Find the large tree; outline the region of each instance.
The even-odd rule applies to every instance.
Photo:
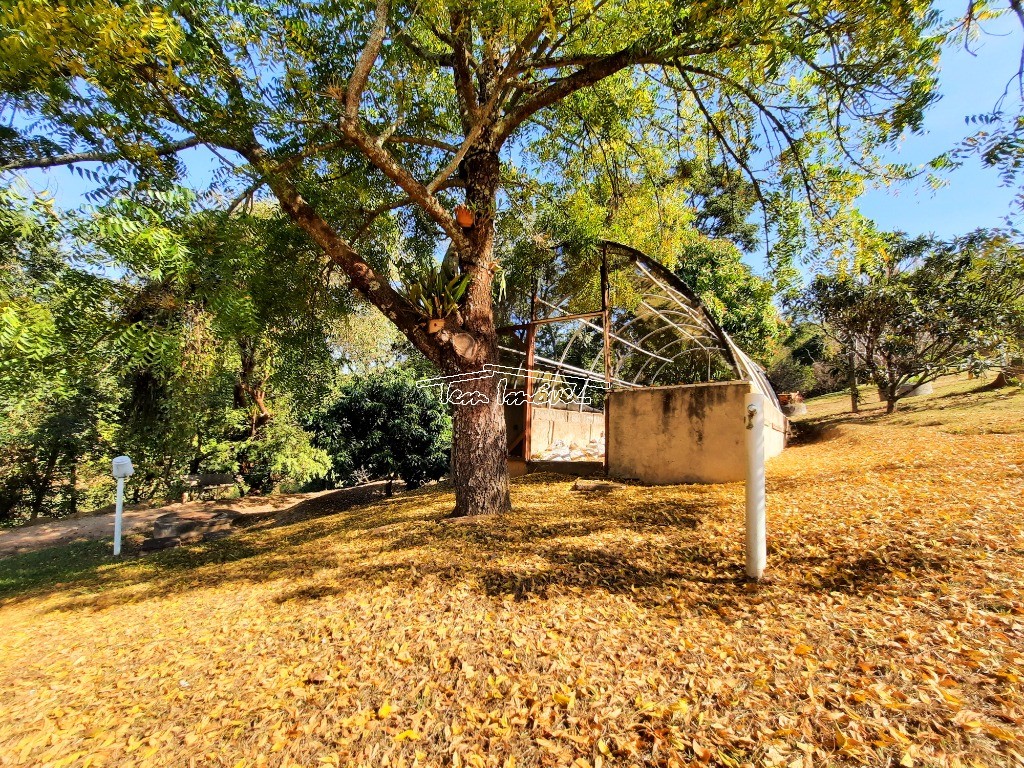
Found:
[[[710,135],[730,162],[760,178],[759,191],[767,193],[771,179],[757,168],[776,167],[780,184],[816,194],[829,179],[827,147],[859,160],[870,147],[916,125],[932,95],[936,42],[927,36],[935,20],[928,3],[906,0],[811,0],[805,2],[698,0],[519,2],[346,2],[175,0],[72,0],[62,4],[25,0],[0,10],[0,85],[15,116],[7,128],[0,168],[14,169],[124,160],[134,171],[134,180],[150,185],[179,170],[177,155],[201,144],[223,161],[244,196],[269,187],[283,209],[426,357],[447,373],[471,372],[496,361],[498,351],[492,299],[498,195],[520,149],[540,134],[556,105],[609,81],[651,103],[658,127],[681,138]],[[458,407],[454,414],[453,466],[457,514],[502,512],[509,508],[504,417],[491,381],[480,384],[490,403]],[[396,288],[393,259],[431,238],[448,240],[470,285],[441,332],[431,334],[416,307]],[[472,212],[464,227],[451,212],[457,200]],[[116,187],[123,180],[115,173],[95,176],[97,183]]]
[[[47,511],[76,512],[81,500],[81,479],[94,475],[97,460],[110,467],[102,457],[111,433],[115,383],[106,365],[109,346],[104,337],[106,309],[115,294],[109,281],[69,261],[62,246],[62,232],[53,207],[41,201],[30,202],[9,190],[0,189],[0,520],[23,513],[34,519]]]
[[[816,277],[805,293],[804,306],[833,340],[854,356],[858,365],[869,372],[887,403],[887,413],[894,412],[897,402],[917,385],[929,382],[975,361],[982,362],[1000,358],[1017,345],[1024,326],[1024,262],[1021,245],[1003,234],[981,231],[944,243],[924,237],[910,239],[901,233],[885,234],[880,241],[880,251],[854,271],[844,269]]]

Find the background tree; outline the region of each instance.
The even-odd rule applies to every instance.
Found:
[[[990,359],[1014,341],[1024,314],[1024,260],[1021,246],[1002,235],[980,232],[942,244],[927,238],[908,239],[902,234],[889,235],[886,247],[871,264],[864,264],[859,273],[843,272],[816,277],[805,295],[805,306],[837,342],[853,351],[886,398],[888,413],[913,385],[929,382],[975,359]]]
[[[300,484],[326,470],[326,458],[314,448],[292,414],[296,408],[315,407],[329,392],[337,372],[331,341],[342,318],[352,309],[351,294],[332,277],[330,263],[289,220],[271,208],[233,215],[210,211],[193,212],[191,195],[177,195],[147,204],[120,198],[81,228],[109,266],[126,271],[131,283],[119,320],[123,349],[121,364],[128,386],[126,437],[140,459],[140,480],[172,485],[182,463],[193,473],[204,471],[237,471],[249,489],[265,493],[286,478]]]
[[[393,371],[366,376],[354,376],[342,387],[338,399],[315,419],[311,426],[317,435],[317,444],[330,455],[332,463],[331,480],[336,483],[347,483],[364,473],[368,478],[388,480],[387,495],[391,496],[394,479],[399,478],[409,487],[415,488],[430,480],[438,479],[447,473],[451,443],[451,420],[445,407],[437,401],[428,389],[418,387],[414,378],[402,371]]]
[[[114,294],[108,281],[68,261],[62,251],[61,230],[51,206],[0,189],[0,425],[0,519],[24,513],[33,519],[46,512],[75,513],[78,509],[82,488],[79,478],[88,478],[105,458],[101,449],[110,438],[116,391],[105,354],[109,347],[104,342],[105,310]],[[96,497],[87,493],[86,504]]]
[[[247,491],[266,492],[283,483],[295,487],[326,472],[330,463],[299,423],[299,415],[319,407],[336,389],[348,343],[344,321],[353,307],[351,292],[330,275],[331,263],[281,214],[270,209],[230,216],[194,210],[194,196],[152,192],[137,200],[119,199],[87,216],[57,217],[48,204],[20,198],[8,190],[3,193],[0,220],[4,262],[0,277],[0,498],[3,517],[61,515],[102,505],[110,494],[109,458],[119,451],[132,455],[138,470],[130,487],[136,501],[172,494],[185,473],[230,471],[240,476]]]
[[[835,173],[824,172],[836,148],[865,150],[919,124],[922,110],[932,97],[937,42],[927,36],[936,19],[924,3],[870,1],[831,3],[722,2],[562,3],[349,3],[307,8],[256,2],[114,3],[104,0],[53,5],[31,0],[3,10],[0,81],[10,108],[27,117],[7,132],[6,169],[125,160],[145,185],[177,172],[176,153],[201,145],[216,149],[244,198],[266,185],[284,210],[345,273],[353,286],[397,325],[423,355],[448,374],[474,370],[498,360],[491,285],[495,274],[495,221],[510,145],[523,145],[544,132],[553,107],[610,79],[659,105],[658,126],[679,136],[707,129],[733,162],[756,178],[763,197],[772,180],[755,171],[753,158],[763,156],[782,190],[804,188],[821,206]],[[509,508],[504,417],[493,380],[483,380],[490,403],[455,409],[452,459],[458,514],[500,512]],[[470,286],[442,333],[427,334],[423,317],[394,284],[391,256],[432,239],[449,241]],[[460,227],[450,211],[457,198],[473,213],[472,226]],[[124,181],[117,173],[95,178],[99,185],[116,186]]]

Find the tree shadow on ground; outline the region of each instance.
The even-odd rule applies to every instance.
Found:
[[[839,420],[832,420],[823,419],[819,420],[790,421],[791,434],[786,446],[808,445],[825,443],[842,437],[842,431],[838,429]]]
[[[547,599],[553,592],[599,590],[614,594],[627,594],[636,602],[648,606],[665,602],[664,596],[655,596],[665,585],[695,583],[718,585],[737,585],[743,580],[742,574],[736,573],[725,553],[696,545],[689,547],[672,549],[670,558],[637,558],[635,553],[585,547],[544,551],[545,566],[531,569],[486,568],[478,575],[483,592],[493,597],[511,596],[517,601],[533,597]]]
[[[924,553],[912,542],[906,542],[871,553],[844,557],[839,552],[837,557],[796,557],[789,560],[790,564],[814,569],[797,584],[806,591],[836,592],[849,595],[862,595],[898,581],[922,574],[944,574],[951,569],[952,564],[949,555]]]
[[[100,591],[129,586],[146,588],[133,590],[138,595],[113,602],[133,602],[202,586],[213,586],[233,580],[259,582],[279,578],[284,572],[309,573],[331,564],[321,553],[302,551],[306,544],[331,535],[357,535],[378,526],[380,517],[399,507],[406,507],[405,519],[440,514],[428,503],[420,513],[409,513],[409,508],[422,504],[422,496],[437,496],[429,488],[407,493],[387,501],[352,507],[351,497],[345,498],[333,508],[323,506],[324,496],[311,501],[321,503],[312,509],[306,501],[281,511],[285,515],[294,515],[296,507],[306,507],[298,512],[303,523],[283,523],[265,516],[240,528],[235,535],[148,554],[142,552],[138,541],[126,542],[120,560],[109,557],[110,541],[88,542],[91,558],[54,573],[52,569],[37,567],[37,559],[65,559],[72,550],[67,545],[0,559],[0,577],[7,572],[20,574],[20,578],[0,584],[0,605],[63,591]]]
[[[231,537],[164,552],[128,563],[100,564],[76,574],[66,582],[28,585],[13,600],[62,592],[67,595],[49,604],[47,610],[93,610],[227,585],[269,583],[287,577],[290,582],[274,599],[279,602],[316,600],[388,584],[414,587],[427,577],[446,583],[471,583],[489,597],[544,600],[561,593],[596,590],[628,596],[632,601],[652,607],[676,600],[717,610],[743,599],[742,544],[724,540],[704,520],[722,516],[722,495],[697,490],[682,498],[658,498],[673,492],[658,489],[647,496],[565,496],[566,488],[554,487],[554,501],[501,518],[487,518],[466,522],[446,519],[452,495],[432,488],[290,524],[265,526]],[[949,566],[944,558],[925,559],[913,546],[887,549],[884,556],[871,557],[837,543],[828,551],[826,561],[813,563],[798,552],[773,552],[772,572],[794,574],[815,570],[815,579],[789,576],[787,580],[806,590],[860,593],[915,569],[942,570]]]
[[[655,585],[667,578],[684,578],[686,574],[642,563],[627,550],[616,554],[580,546],[576,541],[603,534],[634,539],[637,551],[651,553],[648,536],[689,535],[698,528],[701,519],[716,508],[712,500],[698,497],[689,503],[638,500],[614,507],[614,515],[599,498],[581,498],[571,519],[553,520],[530,514],[468,523],[444,520],[450,496],[426,491],[291,525],[262,527],[233,537],[165,551],[134,563],[146,569],[137,575],[116,566],[79,575],[72,586],[77,594],[56,604],[54,610],[85,609],[153,599],[203,587],[211,588],[233,583],[265,583],[287,576],[300,581],[326,574],[336,585],[299,584],[282,595],[282,599],[311,599],[362,587],[379,579],[414,581],[431,574],[444,581],[473,579],[485,592],[497,594],[499,573],[487,565],[501,558],[541,558],[549,563],[548,585],[621,591]],[[344,540],[351,548],[344,556],[313,544],[321,540]],[[28,590],[22,597],[36,596],[54,589]]]

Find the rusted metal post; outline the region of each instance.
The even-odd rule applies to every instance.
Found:
[[[535,362],[536,318],[537,290],[537,282],[535,278],[531,295],[530,312],[530,323],[527,328],[526,343],[526,370],[524,416],[523,459],[528,462],[531,458],[532,444],[533,374]]]
[[[610,293],[608,275],[607,247],[603,245],[602,250],[601,281],[602,311],[603,339],[604,367],[605,383],[606,387],[610,387],[611,379],[610,313]]]
[[[601,282],[602,320],[605,390],[605,394],[603,403],[604,417],[604,438],[605,442],[604,461],[604,469],[607,474],[609,464],[608,457],[609,435],[609,402],[608,395],[610,391],[612,374],[611,363],[610,297],[607,250],[607,245],[602,245]]]

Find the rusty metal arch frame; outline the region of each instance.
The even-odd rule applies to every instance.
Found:
[[[501,335],[525,331],[525,339],[517,336],[518,343],[525,343],[525,350],[499,344],[501,352],[522,357],[519,366],[528,394],[532,387],[532,372],[539,368],[559,377],[567,376],[583,380],[585,386],[600,383],[607,388],[644,388],[638,376],[653,362],[659,362],[650,381],[655,382],[667,365],[689,354],[699,352],[708,355],[709,375],[712,358],[718,354],[740,380],[746,380],[778,406],[778,400],[762,369],[729,337],[698,296],[684,281],[664,266],[637,249],[615,241],[599,241],[598,246],[601,252],[601,310],[568,315],[565,310],[573,297],[548,295],[554,302],[540,297],[538,282],[534,282],[529,321],[497,329]],[[636,314],[616,330],[613,325],[608,259],[609,255],[624,257],[633,267],[642,281],[640,305],[647,311],[643,314]],[[538,355],[536,349],[537,328],[553,323],[578,323],[576,329],[563,341],[556,341],[557,346],[564,346],[558,359]],[[602,335],[603,353],[588,364],[581,362],[579,366],[565,362],[570,350],[583,333],[585,328]],[[642,328],[633,339],[625,338],[624,332],[636,323],[656,319],[662,324],[653,329]],[[622,370],[622,362],[642,356],[647,358],[633,374],[638,378],[631,380]],[[524,454],[529,459],[531,408],[527,398],[525,425]],[[674,335],[672,340],[650,349],[643,347],[645,342],[663,332]],[[672,357],[664,355],[667,349],[680,344],[690,345]],[[540,304],[556,314],[537,317]],[[624,354],[614,355],[616,344],[629,349]],[[670,306],[654,306],[665,300]],[[604,371],[599,372],[602,356]]]

